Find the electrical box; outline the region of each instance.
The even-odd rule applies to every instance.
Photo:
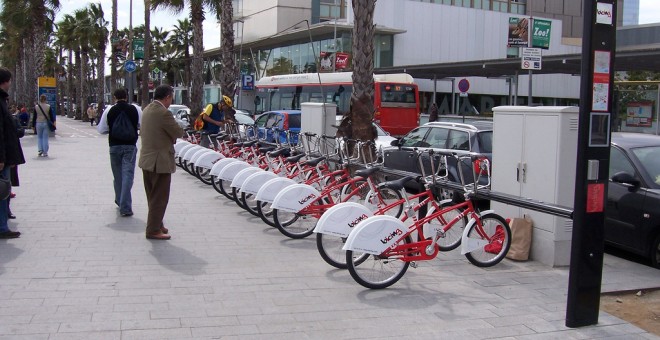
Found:
[[[562,107],[542,106],[538,107],[516,106],[494,107],[492,158],[493,158],[492,187],[493,191],[572,208],[574,198],[578,132],[578,107]],[[572,226],[572,220],[501,203],[491,201],[491,207],[498,214],[506,218],[529,216],[533,221],[534,227],[532,235],[531,259],[553,266],[568,266],[570,261]]]
[[[334,135],[337,129],[331,126],[336,123],[336,116],[337,108],[336,104],[320,103],[314,103],[309,102],[305,103],[301,103],[301,133],[308,132],[315,133],[318,135]]]

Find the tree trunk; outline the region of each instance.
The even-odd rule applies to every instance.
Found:
[[[221,89],[222,94],[232,98],[234,97],[238,72],[235,61],[234,44],[234,32],[232,19],[233,15],[233,11],[232,0],[222,0],[221,19],[221,39],[222,61],[222,65],[220,77]]]
[[[150,70],[150,56],[151,42],[150,19],[150,0],[144,0],[145,8],[145,22],[144,45],[144,56],[142,70],[142,81],[141,85],[142,91],[142,96],[141,103],[142,107],[146,107],[149,103],[149,80],[151,71]]]
[[[374,91],[373,70],[373,60],[374,50],[373,45],[374,33],[373,16],[376,0],[353,0],[354,19],[353,42],[352,53],[353,51],[353,72],[352,76],[353,84],[353,92],[351,98],[351,108],[352,138],[360,140],[374,140],[376,137],[376,132],[372,124],[374,111],[373,98]],[[366,159],[370,161],[374,158],[373,148],[365,155],[371,155]]]
[[[202,111],[203,103],[202,104],[203,96],[204,75],[203,68],[203,28],[202,26],[204,18],[203,8],[201,2],[202,1],[191,1],[191,20],[193,28],[193,56],[191,64],[192,72],[192,78],[191,99],[190,108],[194,115],[195,115]]]
[[[114,52],[114,45],[111,49],[111,72],[110,91],[112,95],[117,88],[117,61],[116,56]],[[118,0],[112,0],[112,32],[111,37],[117,39],[118,39],[117,18],[118,20]],[[111,43],[112,45],[112,38]]]
[[[75,119],[78,120],[82,118],[81,112],[82,108],[82,98],[84,95],[83,86],[85,77],[84,77],[81,53],[78,49],[75,56],[76,66],[77,81],[76,92],[76,98]]]

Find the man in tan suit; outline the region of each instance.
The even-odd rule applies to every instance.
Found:
[[[144,108],[141,127],[141,144],[140,157],[138,165],[143,171],[144,185],[148,203],[148,214],[146,230],[146,239],[167,240],[171,238],[163,224],[163,220],[169,199],[171,176],[175,171],[174,149],[173,145],[178,137],[182,136],[183,130],[176,122],[172,114],[167,109],[173,101],[173,88],[168,85],[159,85],[154,91],[154,101]]]

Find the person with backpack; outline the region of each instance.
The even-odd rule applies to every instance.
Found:
[[[138,130],[140,125],[142,112],[139,107],[127,103],[127,91],[122,88],[116,90],[113,95],[116,102],[114,105],[105,110],[97,127],[97,131],[102,134],[108,134],[110,161],[114,180],[113,180],[115,195],[115,203],[119,208],[120,215],[126,217],[133,215],[131,190],[133,185],[137,151],[136,145],[138,137]]]
[[[49,136],[51,131],[55,131],[56,125],[56,117],[51,109],[51,107],[47,102],[47,97],[45,94],[41,94],[39,103],[36,104],[34,108],[32,123],[38,142],[38,157],[48,157],[49,145]]]

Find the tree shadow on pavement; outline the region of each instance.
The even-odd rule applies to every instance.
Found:
[[[11,243],[6,240],[0,240],[0,274],[5,272],[4,268],[6,264],[10,263],[23,253],[23,249],[17,248]]]
[[[365,289],[357,294],[358,300],[362,303],[380,308],[401,309],[411,310],[427,308],[438,304],[438,299],[436,294],[428,291],[417,290],[408,286],[402,284],[398,281],[395,285],[399,285],[404,287],[393,287],[377,290]],[[448,296],[443,296],[443,298],[448,298]]]
[[[162,266],[170,270],[181,274],[194,276],[206,274],[204,269],[208,263],[203,259],[194,255],[186,249],[175,246],[171,241],[153,240],[148,240],[152,243],[152,248],[149,252],[159,263]]]

